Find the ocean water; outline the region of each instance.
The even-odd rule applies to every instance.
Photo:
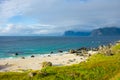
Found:
[[[57,54],[58,50],[68,51],[70,49],[77,49],[83,47],[87,47],[89,48],[94,47],[98,47],[100,45],[106,45],[110,43],[114,43],[115,41],[120,40],[120,36],[115,36],[107,37],[109,36],[103,37],[48,37],[32,36],[1,36],[0,39],[0,58],[5,58],[14,57],[13,54],[18,53],[20,57],[21,56],[28,56],[34,54],[47,54],[51,52],[52,50],[55,54],[56,52]]]

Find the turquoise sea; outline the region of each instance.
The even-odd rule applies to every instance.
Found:
[[[56,52],[57,54],[58,50],[67,51],[70,49],[77,49],[83,47],[91,48],[92,47],[98,47],[100,45],[106,45],[110,43],[114,43],[115,41],[120,40],[120,36],[113,36],[97,37],[59,37],[51,36],[47,37],[46,35],[46,37],[36,36],[1,36],[0,39],[0,58],[4,58],[13,57],[13,54],[18,53],[20,57],[21,56],[26,56],[34,54],[49,54],[52,50],[55,54]]]

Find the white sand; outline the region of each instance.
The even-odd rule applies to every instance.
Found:
[[[18,58],[12,59],[0,59],[0,72],[11,71],[18,71],[22,69],[23,70],[31,69],[34,70],[40,70],[42,68],[42,64],[41,63],[45,61],[47,61],[52,62],[53,66],[57,66],[70,65],[74,64],[79,63],[82,61],[84,61],[88,58],[86,56],[86,58],[82,56],[77,56],[73,54],[55,54],[57,55],[53,54],[55,55],[50,55],[50,57],[46,56],[36,56],[33,58],[29,57],[25,57],[25,59]]]

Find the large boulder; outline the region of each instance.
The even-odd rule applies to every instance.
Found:
[[[58,50],[59,53],[63,53],[63,51],[62,50]]]
[[[21,59],[25,59],[25,57],[21,57]]]
[[[45,67],[52,66],[52,63],[50,62],[46,62],[46,61],[42,63],[42,65],[43,69]]]
[[[18,56],[19,54],[17,52],[13,55]]]
[[[31,58],[34,58],[36,56],[32,55]]]
[[[68,53],[72,54],[76,52],[76,51],[72,49],[68,51],[70,52]]]

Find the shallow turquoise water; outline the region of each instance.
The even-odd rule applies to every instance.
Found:
[[[32,36],[10,36],[12,37],[8,36],[1,36],[0,39],[0,58],[13,57],[13,54],[17,53],[21,56],[23,56],[35,54],[47,54],[51,52],[52,50],[55,53],[57,53],[58,50],[61,50],[66,51],[70,49],[75,49],[83,47],[98,47],[100,45],[106,45],[110,43],[114,43],[115,41],[120,40],[120,36],[104,37],[48,37]]]

